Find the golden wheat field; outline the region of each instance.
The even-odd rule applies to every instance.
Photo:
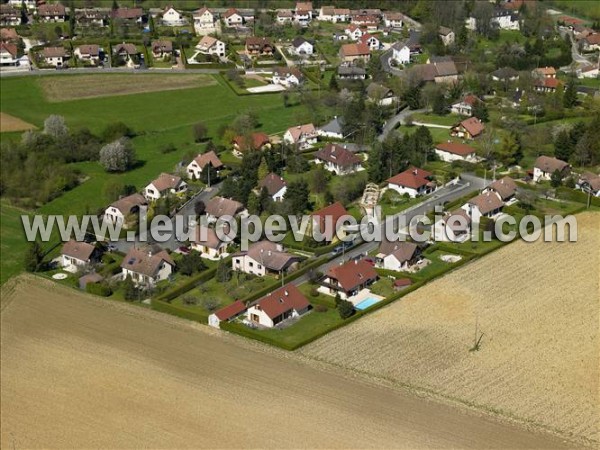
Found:
[[[436,281],[369,316],[326,336],[303,349],[302,354],[345,368],[383,378],[412,388],[424,390],[486,410],[508,416],[592,443],[599,441],[599,315],[600,213],[578,214],[578,243],[515,242]],[[470,351],[475,342],[476,326],[483,335],[479,351]]]
[[[418,396],[335,369],[322,370],[321,364],[195,323],[131,305],[97,298],[31,275],[22,275],[5,283],[0,290],[1,325],[0,330],[0,447],[8,449],[54,448],[59,449],[182,448],[341,448],[476,448],[570,448],[570,444],[550,435],[539,433]]]

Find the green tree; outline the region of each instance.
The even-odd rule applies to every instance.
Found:
[[[260,199],[258,195],[257,195],[253,192],[251,192],[248,197],[247,208],[249,213],[255,215],[259,215],[262,213],[262,209]]]
[[[220,259],[218,263],[216,273],[216,277],[217,281],[223,283],[229,281],[231,278],[231,269],[229,265],[224,259]]]
[[[575,82],[573,77],[569,77],[569,80],[567,81],[563,96],[563,106],[566,108],[573,108],[577,103],[577,92]]]
[[[24,263],[26,271],[31,272],[35,272],[39,270],[41,266],[43,261],[44,253],[40,243],[36,239],[36,241],[31,242],[25,255]]]
[[[183,256],[178,264],[178,268],[179,272],[183,275],[189,276],[197,272],[204,270],[206,267],[203,261],[199,252],[195,251],[191,251],[191,252]]]
[[[342,319],[346,319],[352,316],[355,312],[354,305],[350,302],[346,300],[340,300],[338,304],[337,305],[337,309],[339,314]]]
[[[139,292],[134,283],[131,277],[129,275],[123,280],[122,287],[124,292],[124,296],[125,300],[130,301],[135,300],[139,298]]]
[[[284,203],[286,204],[289,215],[290,214],[300,215],[304,213],[308,207],[309,201],[309,192],[308,183],[303,179],[301,179],[290,183],[287,188]]]
[[[559,132],[554,142],[554,149],[555,157],[564,161],[569,161],[573,150],[573,146],[568,132],[564,129]]]
[[[197,142],[201,142],[205,140],[208,136],[208,129],[206,125],[202,122],[197,122],[199,123],[194,124],[192,129],[194,141]]]
[[[550,182],[552,187],[559,187],[562,183],[563,176],[561,172],[558,170],[556,170],[552,173]]]
[[[476,102],[475,106],[473,108],[473,116],[477,117],[479,119],[483,122],[488,122],[489,120],[489,113],[487,107],[484,102]]]
[[[336,75],[334,73],[331,77],[329,84],[329,89],[332,91],[337,92],[339,91],[339,87]]]
[[[265,158],[261,158],[261,160],[260,165],[259,165],[257,174],[258,180],[263,180],[269,173],[269,168],[267,162]]]

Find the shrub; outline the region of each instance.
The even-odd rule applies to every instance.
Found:
[[[354,309],[354,305],[350,302],[346,300],[340,300],[337,306],[337,309],[339,314],[342,319],[346,319],[350,317],[354,314],[355,310]]]
[[[202,300],[202,304],[203,308],[209,312],[215,311],[220,304],[220,303],[216,298],[212,297],[207,297]]]
[[[321,313],[329,311],[328,310],[328,308],[326,306],[322,305],[315,305],[314,307],[314,311],[317,312]]]
[[[174,144],[173,143],[169,143],[164,145],[160,148],[160,152],[163,154],[167,154],[176,151],[176,148]]]
[[[317,288],[312,288],[310,291],[310,296],[314,297],[318,297],[319,296],[319,292],[318,292]]]
[[[86,292],[95,295],[106,297],[110,296],[113,292],[110,286],[104,283],[88,283],[86,286]]]
[[[192,295],[185,295],[184,297],[183,295],[182,302],[183,304],[189,306],[197,305],[198,301],[198,298]]]

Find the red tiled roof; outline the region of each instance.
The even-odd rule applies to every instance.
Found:
[[[436,145],[436,149],[450,153],[462,156],[466,156],[475,153],[475,149],[468,145],[460,143],[452,142],[444,142]]]
[[[408,286],[412,284],[412,280],[408,278],[399,278],[401,279],[396,279],[393,284],[394,287],[403,287]]]
[[[341,54],[346,57],[355,56],[361,56],[370,54],[370,49],[366,44],[362,43],[358,43],[354,44],[348,44],[342,45],[341,50]]]
[[[325,233],[327,230],[327,222],[331,220],[332,228],[329,234],[326,238],[331,241],[336,230],[335,228],[338,221],[341,217],[349,215],[348,211],[344,207],[339,201],[332,204],[313,213],[310,217],[316,218],[318,223],[319,229],[321,233]]]
[[[2,51],[6,51],[11,54],[11,55],[14,59],[17,55],[17,47],[15,44],[9,43],[0,42],[0,52]]]
[[[356,155],[341,145],[330,143],[323,148],[316,152],[315,157],[318,159],[336,164],[342,167],[349,167],[360,163],[361,159]]]
[[[246,311],[246,307],[244,303],[240,300],[236,300],[235,302],[220,309],[214,312],[214,313],[220,321],[228,320],[237,316]]]
[[[460,124],[471,136],[475,137],[482,133],[485,127],[483,123],[479,119],[475,117],[470,117],[470,118],[463,120]]]
[[[432,176],[432,173],[419,168],[414,167],[410,167],[410,168],[388,179],[388,183],[395,184],[399,186],[403,186],[415,189],[418,189],[431,183],[431,181],[427,179]]]
[[[61,253],[62,255],[66,255],[83,261],[88,261],[91,257],[95,249],[95,247],[89,243],[72,240],[70,240],[63,245]]]
[[[552,173],[557,170],[560,171],[564,170],[568,165],[568,163],[559,159],[553,157],[543,156],[539,156],[534,163],[534,167],[539,169],[547,173]]]
[[[223,164],[214,151],[210,151],[202,154],[200,154],[193,159],[202,170],[209,162],[213,168],[217,169],[223,167]]]
[[[330,268],[327,273],[327,277],[337,280],[346,293],[369,281],[377,279],[377,273],[371,264],[364,260],[351,260],[341,265]]]
[[[251,146],[251,150],[257,150],[261,149],[264,145],[269,144],[270,140],[267,134],[260,132],[258,132],[251,135],[252,142]],[[232,140],[236,144],[240,151],[244,151],[248,150],[247,137],[245,136],[237,136]]]
[[[309,307],[310,304],[306,298],[295,285],[290,283],[264,296],[253,305],[263,311],[272,319],[273,319],[291,310],[301,311]]]
[[[275,194],[285,187],[286,187],[286,183],[284,179],[278,175],[274,173],[269,173],[264,179],[260,181],[259,188],[266,187],[267,191],[271,196]]]

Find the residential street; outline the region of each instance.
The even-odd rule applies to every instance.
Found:
[[[424,215],[431,211],[433,211],[436,205],[443,205],[468,194],[478,192],[487,184],[484,179],[470,174],[463,174],[460,181],[455,185],[444,187],[435,192],[431,197],[419,204],[386,219],[389,223],[403,216],[408,224],[415,216]],[[372,242],[362,243],[341,255],[324,264],[317,269],[321,272],[326,272],[329,268],[333,267],[353,258],[370,252],[378,247],[380,243],[374,241]],[[292,282],[296,285],[301,285],[309,280],[309,275],[305,274]]]
[[[219,183],[209,188],[206,188],[199,193],[182,208],[176,215],[184,217],[184,223],[187,223],[188,217],[192,217],[195,216],[194,206],[197,201],[201,200],[206,203],[213,197],[217,195],[221,187],[222,183]],[[125,239],[121,239],[118,241],[113,243],[118,251],[126,253],[132,245],[140,245],[147,244],[139,241],[139,237],[133,242],[128,241]],[[177,241],[176,237],[172,236],[168,241],[157,243],[162,247],[172,251],[185,244]],[[152,243],[155,242],[151,239],[152,231],[149,229],[147,243]],[[173,220],[173,228],[175,226]]]
[[[423,113],[427,112],[427,109],[422,109],[412,110],[406,107],[394,116],[387,120],[381,134],[377,137],[380,142],[384,141],[390,132],[395,129],[398,124],[403,125],[405,124],[405,119],[413,114],[419,113]]]

